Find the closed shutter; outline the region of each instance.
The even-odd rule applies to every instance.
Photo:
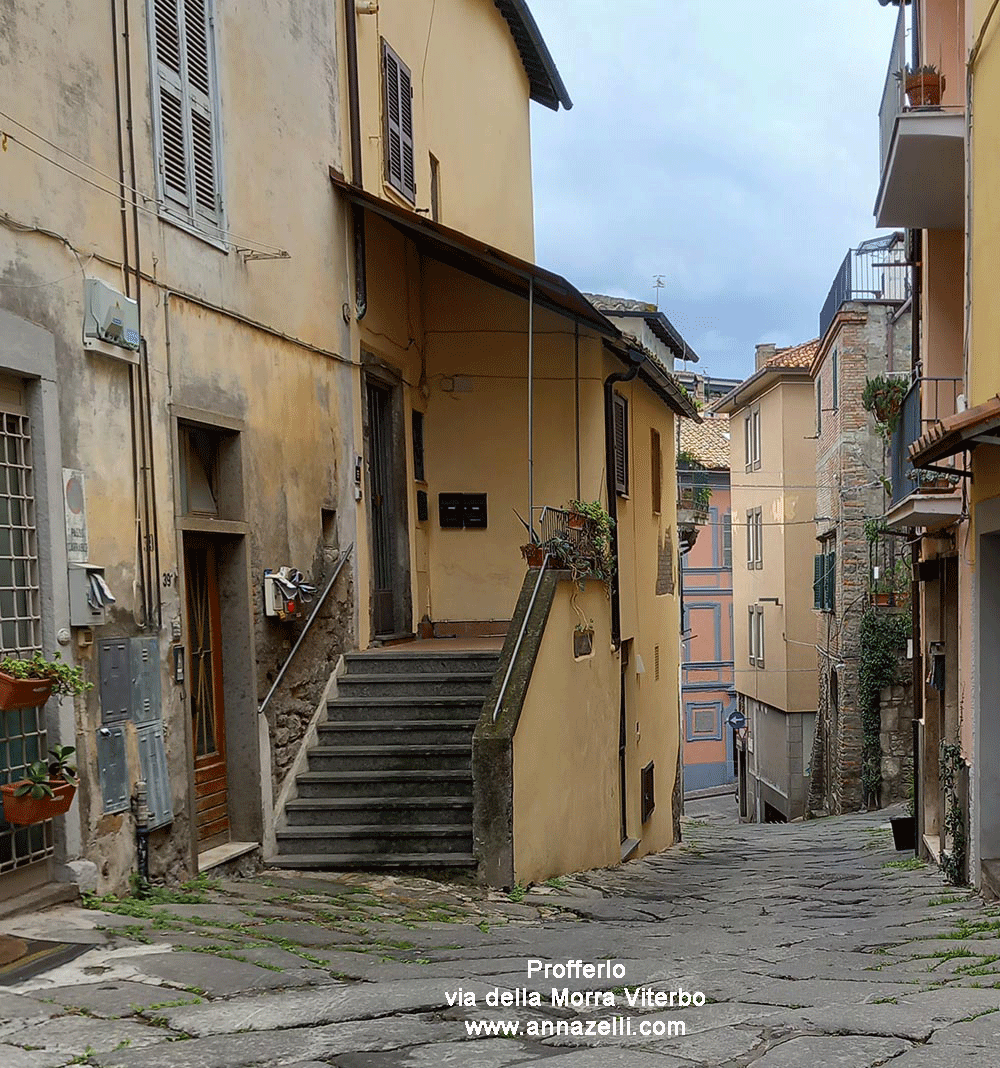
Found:
[[[615,393],[613,401],[614,469],[616,493],[627,494],[629,489],[628,468],[628,407],[626,399]]]
[[[659,432],[651,427],[650,434],[652,512],[657,515],[661,513],[662,481],[662,457]]]
[[[827,555],[826,572],[826,592],[825,607],[830,611],[835,611],[835,591],[836,569],[836,554],[835,550],[831,550]]]
[[[187,132],[184,117],[184,96],[182,75],[181,40],[181,26],[177,0],[154,0],[154,32],[157,67],[159,114],[158,130],[160,175],[165,197],[185,207],[189,207],[187,168]]]
[[[723,567],[727,569],[732,569],[732,526],[731,513],[727,512],[723,517]]]
[[[209,26],[205,0],[184,0],[185,49],[191,120],[192,167],[194,200],[197,214],[213,222],[218,221],[218,192],[214,121],[212,103]]]
[[[156,120],[159,176],[164,201],[179,209],[193,222],[206,221],[215,229],[222,221],[218,158],[217,103],[213,69],[211,0],[153,0],[153,37],[156,65]]]
[[[821,610],[824,608],[824,580],[825,558],[825,554],[818,554],[814,556],[814,580],[813,584],[814,598],[814,609]]]
[[[382,43],[383,61],[383,84],[385,119],[385,143],[386,176],[389,184],[413,203],[416,198],[412,105],[412,78],[409,68],[404,64],[384,39]]]

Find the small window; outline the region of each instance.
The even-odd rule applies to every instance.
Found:
[[[412,102],[412,79],[410,70],[383,39],[382,45],[383,59],[383,86],[385,121],[385,165],[386,181],[409,201],[415,204],[417,191],[415,177]]]
[[[421,482],[426,481],[425,474],[424,443],[424,413],[412,410],[412,436],[414,479]]]
[[[219,163],[220,151],[220,113],[214,55],[214,0],[148,0],[154,75],[152,83],[158,194],[163,209],[194,226],[207,226],[213,238],[222,235],[223,213]]]
[[[182,467],[182,510],[185,515],[215,517],[219,515],[218,436],[209,430],[192,426],[182,426],[180,432]]]
[[[758,569],[763,568],[763,534],[762,511],[762,507],[758,507],[754,510],[755,548],[755,553],[754,566]]]
[[[627,495],[629,491],[628,438],[628,401],[616,392],[613,399],[613,441],[615,488],[617,493],[621,495]]]
[[[432,154],[429,155],[430,169],[430,185],[431,191],[430,212],[432,221],[439,222],[441,217],[440,164],[438,159]]]
[[[755,612],[757,628],[757,640],[756,644],[757,652],[757,667],[763,668],[765,663],[764,646],[764,613],[763,606],[758,605]]]
[[[764,639],[763,606],[751,604],[748,608],[748,657],[750,665],[764,668]]]
[[[652,511],[654,515],[659,515],[661,511],[662,481],[662,455],[659,432],[652,427],[650,431],[651,477]]]
[[[825,550],[814,557],[814,609],[822,611],[835,611],[836,563],[836,550],[832,539],[824,544]]]
[[[746,471],[759,469],[761,464],[761,449],[760,410],[758,406],[750,410],[745,417],[744,422],[745,466]]]
[[[755,605],[748,605],[748,659],[751,666],[755,665],[756,659],[756,638],[755,615]]]
[[[723,567],[731,570],[732,566],[732,518],[730,512],[726,512],[722,519],[723,543]]]

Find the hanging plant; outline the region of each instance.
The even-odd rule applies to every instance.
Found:
[[[950,849],[940,851],[940,869],[952,885],[959,886],[966,884],[967,836],[963,809],[958,793],[959,776],[966,766],[965,760],[959,745],[952,743],[942,743],[940,749],[939,768],[940,780],[945,802],[945,815],[944,819],[945,843],[950,844]]]
[[[909,390],[909,383],[905,378],[879,375],[873,378],[868,378],[862,396],[862,406],[873,415],[886,437],[893,433],[897,427],[905,398]]]
[[[879,613],[868,607],[862,616],[859,631],[859,646],[861,653],[859,664],[859,702],[862,730],[862,788],[864,803],[877,807],[882,785],[881,762],[881,718],[880,695],[882,689],[893,684],[897,678],[897,658],[912,632],[912,620],[909,613]]]

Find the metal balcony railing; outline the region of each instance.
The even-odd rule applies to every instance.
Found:
[[[905,89],[902,79],[896,76],[906,65],[906,13],[909,5],[901,4],[899,10],[879,112],[880,142],[880,175],[884,174],[897,116],[903,112],[906,102]]]
[[[906,259],[905,236],[900,231],[861,243],[856,249],[849,249],[836,274],[819,317],[820,338],[825,335],[841,306],[848,301],[882,300],[903,302],[908,298],[910,291],[909,271]]]
[[[915,472],[909,460],[908,449],[934,422],[956,412],[958,395],[962,392],[962,378],[919,378],[913,382],[904,400],[898,424],[890,439],[891,479],[892,486],[891,503],[893,507],[910,494],[927,485],[929,476],[934,483],[939,480],[938,474]]]

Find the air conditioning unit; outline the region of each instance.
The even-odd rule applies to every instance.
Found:
[[[137,303],[97,279],[87,277],[85,281],[84,302],[84,340],[100,341],[134,351],[140,348],[140,339]]]

